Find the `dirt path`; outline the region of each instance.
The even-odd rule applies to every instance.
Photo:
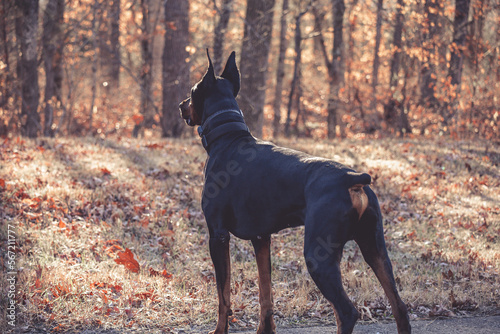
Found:
[[[438,334],[500,334],[500,315],[495,316],[464,318],[455,318],[413,321],[411,323],[413,333]],[[397,333],[396,324],[392,323],[386,324],[380,323],[378,324],[359,324],[355,326],[354,334],[393,334]],[[336,333],[336,327],[314,327],[312,328],[278,328],[277,333],[282,334],[319,334]],[[237,333],[241,334],[254,334],[256,331],[246,331]]]
[[[413,334],[500,334],[500,315],[493,316],[460,318],[454,318],[427,320],[417,320],[411,322]],[[355,328],[353,334],[397,334],[396,323],[386,323],[364,324],[358,323]],[[136,334],[140,333],[157,334],[164,334],[165,330],[152,328],[144,329],[135,329],[115,328],[106,330],[100,329],[92,329],[77,331],[71,331],[71,333],[88,334]],[[336,327],[332,326],[320,326],[316,327],[290,328],[277,328],[277,334],[332,334],[336,333]],[[42,334],[52,333],[43,326],[30,328],[16,328],[16,330],[4,333]],[[188,329],[169,331],[166,333],[185,334],[207,334],[210,330],[206,328],[193,328]],[[230,333],[239,334],[255,334],[255,330],[248,330],[242,331],[230,330]],[[0,333],[4,334],[0,327]]]

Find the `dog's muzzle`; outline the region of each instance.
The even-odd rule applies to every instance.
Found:
[[[187,98],[179,104],[179,108],[181,116],[185,121],[187,125],[192,126],[194,126],[195,125],[192,119],[192,117],[190,107],[190,98]]]

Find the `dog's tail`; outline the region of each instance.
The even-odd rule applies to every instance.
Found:
[[[371,177],[369,174],[365,173],[361,173],[350,171],[352,172],[347,172],[346,178],[347,186],[349,188],[356,185],[362,185],[360,186],[369,185],[371,182]]]
[[[363,188],[365,186],[371,184],[371,175],[364,173],[348,172],[348,189],[353,207],[358,213],[359,220],[363,214],[368,206],[368,198]]]

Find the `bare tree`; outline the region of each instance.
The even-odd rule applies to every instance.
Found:
[[[108,1],[100,1],[98,15],[98,44],[99,68],[100,78],[104,84],[104,91],[109,94],[116,90],[119,85],[120,59],[120,44],[119,39],[120,33],[119,29],[120,7],[120,0],[112,0]],[[131,9],[133,10],[133,5],[131,5]]]
[[[249,127],[256,136],[262,136],[263,120],[263,112],[265,100],[266,83],[268,68],[268,60],[272,31],[273,11],[275,0],[248,0],[247,5],[240,67],[243,84],[239,96],[239,103],[245,115],[246,121]]]
[[[109,69],[109,83],[107,87],[112,90],[116,90],[119,86],[120,63],[120,44],[119,40],[120,34],[119,26],[120,12],[120,0],[112,0],[110,7],[109,17],[110,25],[109,43],[110,53],[110,59],[111,63]]]
[[[372,103],[371,105],[373,109],[376,107],[377,101],[377,96],[378,75],[380,63],[379,51],[380,47],[382,33],[382,20],[383,4],[383,0],[377,0],[377,5],[376,31],[374,54],[373,68],[372,75]]]
[[[189,3],[184,0],[171,0],[165,3],[165,15],[166,29],[163,56],[162,82],[163,96],[162,116],[161,120],[162,132],[163,137],[177,137],[181,135],[184,128],[181,118],[179,116],[178,104],[185,98],[190,87],[188,58],[190,54],[185,50],[189,43]]]
[[[220,75],[222,68],[222,57],[224,49],[224,41],[226,32],[230,17],[232,4],[233,0],[222,0],[222,8],[218,8],[215,0],[213,0],[215,9],[218,14],[219,18],[216,26],[214,32],[213,57],[213,62],[214,68],[216,75]]]
[[[399,133],[403,135],[411,130],[405,110],[405,98],[398,90],[399,74],[402,55],[402,40],[404,21],[403,8],[404,10],[404,4],[403,0],[397,0],[396,17],[393,35],[393,45],[394,53],[391,61],[390,76],[390,92],[391,94],[388,101],[384,106],[384,118],[389,125],[399,128]]]
[[[40,121],[40,116],[38,112],[39,98],[38,73],[37,48],[38,19],[39,0],[18,0],[17,3],[22,13],[21,39],[20,43],[21,57],[21,63],[20,65],[22,85],[22,105],[21,109],[22,123],[22,135],[33,138],[38,136],[38,132],[41,128]]]
[[[140,0],[140,6],[142,14],[142,21],[140,26],[141,36],[140,44],[141,56],[141,67],[139,75],[141,93],[140,104],[140,112],[142,115],[142,120],[134,125],[133,136],[138,137],[140,130],[145,127],[150,128],[155,123],[154,118],[156,108],[151,97],[152,83],[153,49],[152,51],[154,25],[152,27],[150,15],[155,10],[152,10],[152,0]]]
[[[12,38],[10,32],[15,20],[15,14],[18,8],[16,6],[14,0],[6,0],[1,2],[0,11],[1,9],[3,15],[0,16],[0,35],[1,41],[0,46],[1,60],[5,67],[0,73],[0,119],[0,136],[4,136],[7,135],[9,128],[8,123],[14,119],[13,115],[9,116],[12,105],[9,101],[16,88],[12,85],[14,77],[14,70],[12,65],[11,67],[11,57],[14,44],[12,42]]]
[[[308,12],[313,2],[309,2],[308,8],[298,14],[295,18],[295,35],[294,39],[295,45],[294,52],[295,50],[294,68],[292,81],[290,91],[288,104],[287,111],[287,118],[285,124],[285,135],[289,137],[290,133],[291,117],[292,105],[295,97],[295,102],[297,110],[297,115],[295,125],[296,127],[298,125],[298,121],[301,110],[300,105],[300,98],[302,94],[301,83],[301,66],[302,48],[301,44],[302,40],[301,21],[302,17]],[[300,5],[301,1],[299,0],[298,5],[300,10]]]
[[[100,24],[101,14],[100,16],[101,4],[97,1],[93,4],[92,13],[93,11],[92,22],[92,38],[91,45],[93,52],[91,67],[92,76],[91,77],[91,101],[89,109],[88,130],[88,134],[92,133],[93,125],[93,118],[95,102],[97,97],[97,78],[98,56],[98,51],[97,53],[99,36],[98,32],[98,28]]]
[[[324,60],[328,70],[329,82],[329,90],[327,112],[328,112],[327,121],[327,129],[328,137],[332,138],[336,137],[336,126],[341,124],[340,119],[339,110],[342,104],[339,98],[339,93],[344,81],[344,70],[343,47],[343,20],[345,9],[344,0],[332,0],[333,8],[333,38],[332,59],[328,54],[321,28],[318,33],[318,37],[321,47]],[[321,16],[315,9],[315,17],[316,21],[321,20]],[[321,22],[316,22],[317,28],[322,26]],[[343,130],[340,126],[341,136],[343,136]]]
[[[455,5],[455,16],[453,26],[453,39],[450,47],[451,51],[451,56],[449,64],[449,71],[448,76],[450,79],[450,83],[453,89],[450,106],[447,108],[443,108],[443,116],[444,124],[447,125],[449,121],[455,114],[457,97],[460,93],[462,76],[463,58],[464,60],[463,51],[467,33],[468,17],[471,0],[456,0]]]
[[[285,55],[287,47],[288,42],[286,37],[287,27],[287,18],[289,4],[289,0],[283,0],[282,7],[282,11],[280,21],[280,36],[279,38],[280,42],[277,65],[276,78],[275,93],[273,107],[274,112],[273,129],[273,136],[276,137],[280,133],[281,111],[282,97],[283,85],[283,81],[285,74],[284,65]]]
[[[440,9],[440,0],[426,0],[424,5],[425,21],[423,25],[422,47],[423,55],[423,62],[421,72],[421,76],[420,93],[421,91],[420,102],[427,108],[435,109],[438,104],[435,94],[437,80],[436,69],[436,60],[438,56],[438,44],[437,40],[440,36],[439,31],[439,24],[438,24]]]
[[[61,74],[56,72],[60,71],[60,65],[58,64],[63,56],[57,53],[62,52],[61,43],[62,45],[62,29],[64,10],[64,0],[49,0],[44,13],[44,17],[42,38],[43,50],[43,56],[45,71],[45,76],[44,117],[44,136],[54,136],[54,130],[53,126],[54,118],[55,97],[59,96],[58,91],[60,92],[60,82],[56,82],[56,78]]]

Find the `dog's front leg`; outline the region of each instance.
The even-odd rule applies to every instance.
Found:
[[[214,232],[210,239],[210,253],[215,268],[218,297],[219,303],[217,328],[209,334],[223,334],[228,333],[228,316],[232,315],[230,300],[230,286],[231,276],[229,244],[230,234],[226,231]]]
[[[270,247],[271,241],[269,236],[265,236],[252,239],[252,243],[254,247],[258,269],[259,281],[259,298],[261,310],[259,329],[258,327],[257,334],[274,334],[276,326],[275,326],[273,318],[273,305],[271,281],[271,270]]]

